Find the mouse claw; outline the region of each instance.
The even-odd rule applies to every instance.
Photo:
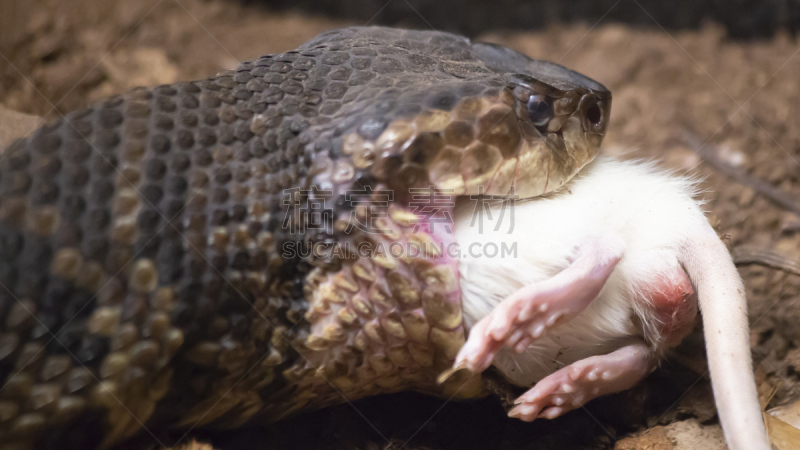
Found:
[[[456,373],[462,370],[469,370],[464,362],[459,362],[452,367],[442,372],[437,378],[437,384],[442,384],[446,381]]]
[[[528,422],[535,420],[541,408],[541,406],[535,403],[523,403],[525,404],[520,404],[511,409],[508,413],[508,417],[515,418]]]

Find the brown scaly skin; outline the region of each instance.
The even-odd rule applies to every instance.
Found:
[[[353,255],[344,244],[376,246],[448,240],[411,206],[410,188],[438,187],[451,195],[488,194],[533,196],[557,189],[595,156],[607,126],[611,95],[600,84],[562,67],[446,33],[354,27],[325,33],[291,52],[261,57],[207,80],[135,90],[69,115],[6,148],[0,171],[0,448],[109,447],[144,429],[203,426],[235,427],[249,421],[274,420],[302,411],[378,393],[410,389],[448,396],[468,397],[482,394],[480,380],[454,377],[439,387],[435,376],[450,365],[464,339],[455,260],[433,247],[413,257],[382,254]],[[533,94],[548,95],[555,114],[548,127],[536,129],[528,115],[525,102]],[[323,242],[331,251],[297,255],[290,250]],[[305,212],[310,204],[323,205],[321,220],[313,220]],[[387,188],[396,194],[384,205],[374,203]],[[354,222],[369,222],[369,228],[346,228]]]

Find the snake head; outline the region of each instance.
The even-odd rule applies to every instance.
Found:
[[[466,38],[440,32],[399,30],[380,28],[351,28],[322,36],[311,43],[319,51],[336,50],[337,60],[346,61],[349,67],[333,66],[329,74],[343,77],[341,81],[331,80],[323,92],[336,94],[333,117],[324,119],[322,133],[331,136],[330,159],[318,153],[313,184],[340,187],[343,191],[359,180],[390,187],[402,204],[404,194],[412,188],[435,188],[453,195],[481,194],[503,196],[533,197],[557,190],[567,182],[597,155],[608,125],[611,102],[611,93],[598,82],[559,65],[534,59],[500,45],[473,42]],[[324,102],[319,110],[323,113],[328,105]]]
[[[509,157],[486,188],[487,193],[496,195],[505,193],[509,183],[513,186],[515,194],[523,198],[536,196],[558,189],[597,155],[609,122],[611,102],[611,93],[603,85],[584,75],[551,62],[532,59],[525,55],[500,45],[484,43],[474,43],[472,48],[478,58],[482,60],[490,70],[505,76],[507,90],[511,91],[514,101],[512,109],[523,137],[516,150],[509,149]]]

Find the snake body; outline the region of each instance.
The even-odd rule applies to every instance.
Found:
[[[438,386],[436,376],[450,365],[464,338],[456,261],[429,243],[451,239],[432,225],[452,209],[447,201],[432,215],[414,208],[415,195],[428,189],[429,197],[479,194],[530,197],[558,189],[596,155],[608,122],[611,94],[601,85],[573,71],[496,46],[441,32],[362,27],[326,32],[293,51],[260,57],[210,79],[134,90],[71,113],[8,146],[0,164],[0,448],[108,448],[145,429],[205,426],[234,427],[253,421],[273,421],[303,411],[379,393],[410,389],[446,396],[468,397],[482,394],[480,379],[454,376]],[[401,244],[423,248],[415,255],[375,252],[381,245]]]

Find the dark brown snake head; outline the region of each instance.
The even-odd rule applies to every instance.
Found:
[[[369,174],[400,192],[407,187],[434,187],[458,195],[480,194],[506,195],[512,192],[522,198],[537,196],[558,189],[596,156],[608,125],[612,94],[598,82],[557,64],[533,59],[500,45],[471,42],[467,39],[435,32],[385,30],[381,36],[372,29],[347,29],[353,34],[342,40],[342,48],[356,58],[361,54],[371,59],[372,69],[380,75],[367,81],[370,86],[351,95],[334,117],[335,133],[341,136],[341,152],[348,156],[353,166],[341,160],[327,175],[317,179],[318,185],[329,186],[360,172]],[[385,47],[377,52],[361,45],[380,42]]]

